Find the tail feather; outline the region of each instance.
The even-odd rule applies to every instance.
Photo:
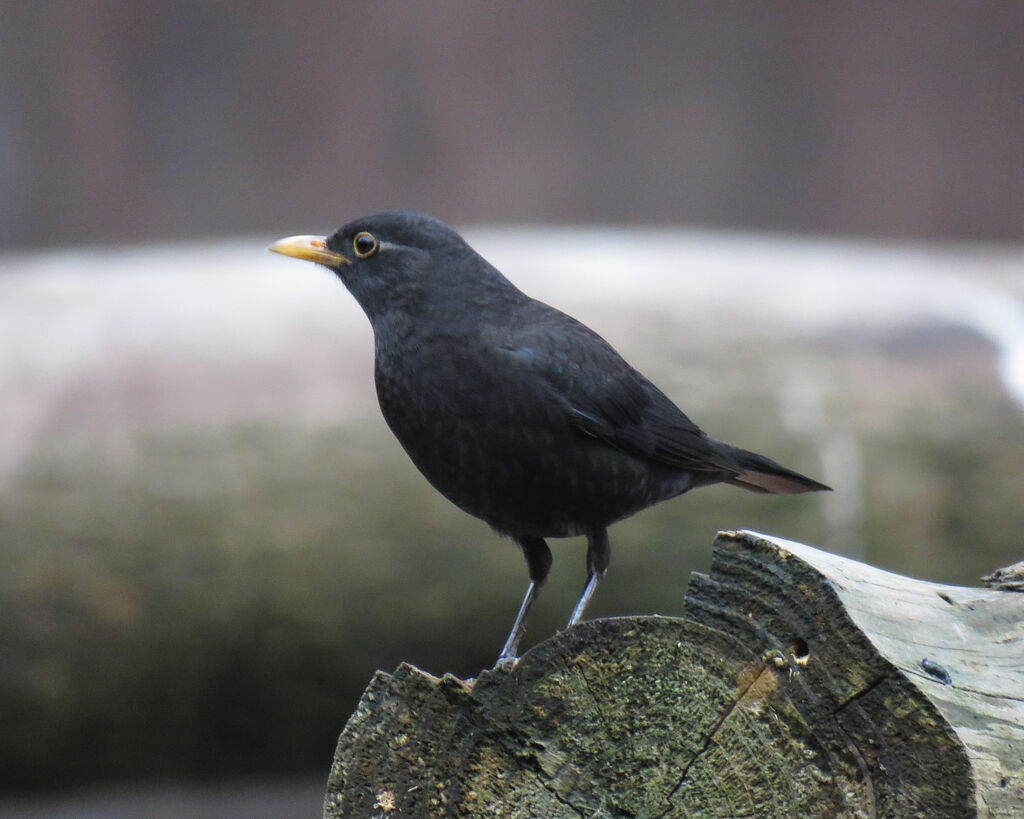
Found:
[[[791,470],[764,456],[741,449],[730,447],[729,453],[743,469],[726,482],[753,492],[776,494],[795,494],[814,491],[831,491],[831,487]]]

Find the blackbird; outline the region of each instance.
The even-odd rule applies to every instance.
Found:
[[[528,614],[553,563],[545,538],[584,535],[587,539],[587,580],[568,624],[578,623],[610,561],[608,526],[656,503],[708,484],[725,483],[758,493],[791,494],[830,488],[765,457],[710,438],[652,383],[630,365],[598,334],[564,313],[524,294],[445,223],[419,212],[394,211],[356,219],[329,236],[292,236],[269,246],[271,251],[324,265],[339,277],[368,316],[375,337],[375,384],[383,417],[418,469],[443,496],[519,544],[527,563],[530,581],[498,663],[515,661]]]

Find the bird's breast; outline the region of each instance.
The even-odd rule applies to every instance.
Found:
[[[559,537],[580,533],[595,525],[604,525],[639,510],[662,497],[665,491],[649,466],[582,433],[543,383],[521,378],[470,343],[443,346],[427,345],[398,355],[378,349],[375,377],[379,403],[386,421],[418,469],[448,500],[506,533]]]

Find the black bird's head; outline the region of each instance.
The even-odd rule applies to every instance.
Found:
[[[329,236],[302,235],[285,238],[271,245],[268,250],[326,266],[340,278],[373,322],[379,316],[393,310],[412,312],[431,307],[441,300],[451,303],[477,292],[492,292],[496,289],[517,291],[504,277],[473,250],[457,232],[439,220],[419,212],[403,210],[382,213],[353,220]]]

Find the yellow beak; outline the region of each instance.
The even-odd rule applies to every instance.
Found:
[[[296,258],[317,263],[333,268],[351,264],[350,260],[341,254],[329,249],[326,244],[326,237],[313,235],[296,235],[279,240],[268,247],[269,251]]]

